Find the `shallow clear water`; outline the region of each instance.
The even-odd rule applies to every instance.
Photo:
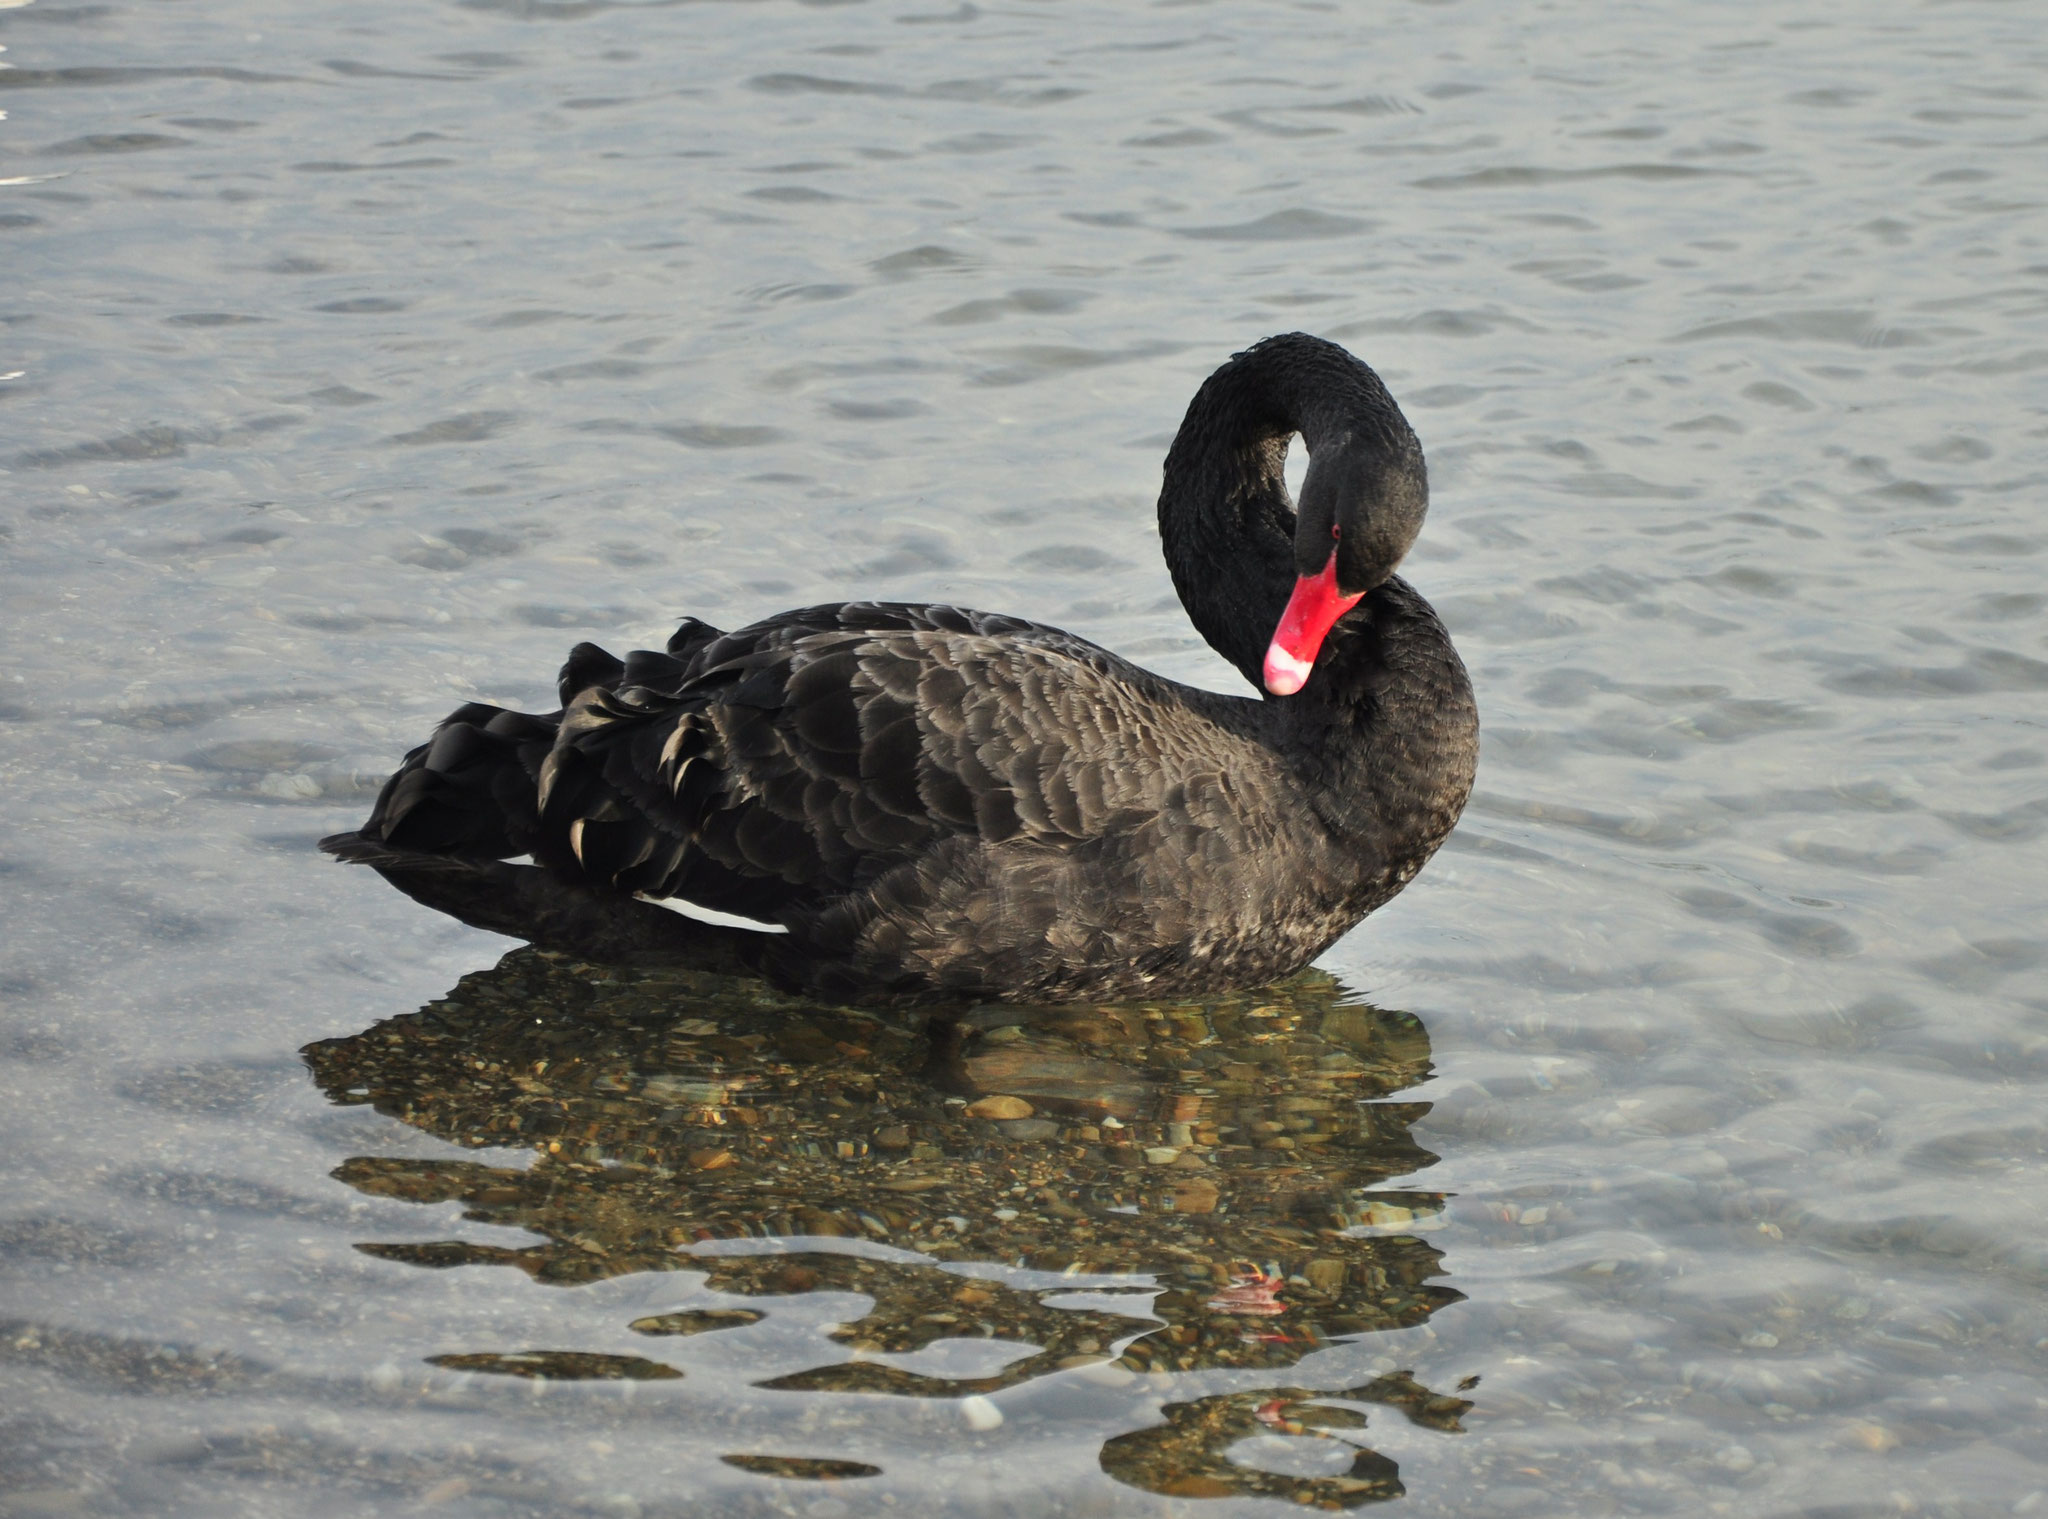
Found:
[[[1571,7],[863,3],[39,4],[0,7],[0,757],[6,795],[0,1092],[0,1513],[144,1514],[1241,1513],[1388,1498],[1428,1515],[2048,1513],[2048,981],[2041,840],[2048,823],[2046,42],[2024,4]],[[1384,373],[1430,452],[1435,510],[1409,575],[1443,612],[1476,678],[1486,730],[1479,790],[1453,842],[1408,892],[1282,993],[1129,1013],[1113,1050],[1057,1016],[945,1035],[709,985],[656,987],[507,951],[314,854],[442,711],[467,698],[542,705],[568,643],[652,644],[685,612],[726,623],[848,593],[947,599],[1054,620],[1184,679],[1229,683],[1173,603],[1149,520],[1160,457],[1199,378],[1248,340],[1298,326],[1344,342]],[[1028,1119],[971,1116],[992,1092],[1027,1093]]]

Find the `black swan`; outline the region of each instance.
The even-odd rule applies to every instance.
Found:
[[[374,867],[403,892],[466,923],[593,959],[758,971],[790,990],[831,998],[907,1001],[940,997],[1049,1002],[1187,994],[1269,982],[1296,971],[1409,881],[1450,833],[1470,792],[1477,751],[1477,713],[1466,670],[1429,604],[1393,573],[1423,524],[1428,489],[1420,444],[1376,373],[1333,343],[1290,333],[1237,353],[1199,388],[1167,456],[1157,517],[1172,580],[1198,632],[1267,697],[1232,697],[1169,682],[1071,634],[1026,620],[939,605],[856,602],[790,611],[730,633],[687,619],[662,653],[573,649],[558,682],[562,711],[541,717],[471,703],[452,714],[386,784],[362,829],[323,840],[327,852]],[[1297,510],[1283,480],[1287,445],[1298,431],[1310,455]]]

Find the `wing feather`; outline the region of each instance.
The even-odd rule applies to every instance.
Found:
[[[1151,825],[1169,813],[1176,828],[1217,828],[1234,809],[1226,771],[1256,758],[1255,746],[1232,735],[1227,707],[1256,705],[1172,685],[1054,628],[949,607],[864,603],[801,610],[733,633],[679,636],[670,653],[616,659],[579,649],[576,664],[615,681],[573,696],[540,773],[542,828],[560,840],[549,862],[567,865],[569,829],[580,822],[581,870],[591,879],[660,895],[716,890],[737,909],[768,918],[815,909],[853,890],[872,889],[879,903],[914,889],[905,873],[950,839],[970,846],[1025,845],[1060,852]]]

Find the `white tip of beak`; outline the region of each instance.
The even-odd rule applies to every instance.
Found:
[[[1306,683],[1313,670],[1313,663],[1299,660],[1282,648],[1276,643],[1269,646],[1264,663],[1264,681],[1267,691],[1274,695],[1285,696],[1297,693]]]

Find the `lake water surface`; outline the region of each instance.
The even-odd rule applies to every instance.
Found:
[[[0,1146],[0,1515],[1252,1514],[1374,1504],[1425,1515],[2048,1515],[2048,515],[2048,33],[2025,3],[1441,4],[475,0],[404,5],[0,1]],[[444,711],[467,699],[543,708],[568,644],[656,645],[684,613],[732,626],[783,607],[859,595],[950,600],[1054,621],[1185,680],[1230,685],[1173,601],[1150,520],[1162,454],[1199,379],[1250,340],[1299,327],[1344,343],[1385,375],[1429,451],[1435,509],[1407,574],[1443,613],[1475,677],[1486,733],[1478,790],[1457,835],[1414,886],[1289,987],[1201,1003],[969,1014],[957,1025],[802,1006],[745,984],[600,973],[467,930],[316,854]]]

